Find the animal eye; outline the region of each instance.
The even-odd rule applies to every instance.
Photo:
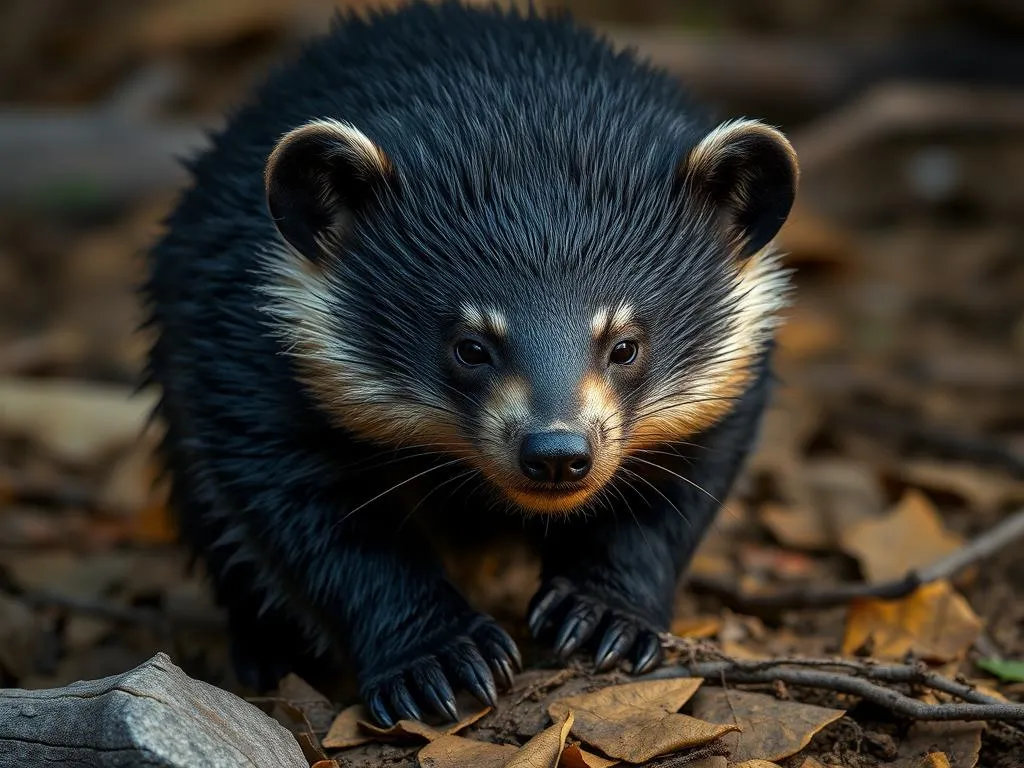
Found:
[[[634,341],[621,341],[615,345],[610,354],[609,361],[611,364],[622,365],[629,365],[633,363],[638,355],[639,345]]]
[[[456,357],[460,363],[466,366],[473,367],[484,365],[491,362],[491,357],[487,350],[479,342],[468,339],[457,343],[455,347],[455,353]]]

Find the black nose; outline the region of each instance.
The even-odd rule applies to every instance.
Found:
[[[591,466],[591,457],[588,441],[583,435],[562,431],[528,434],[523,440],[520,452],[520,465],[524,474],[532,480],[539,482],[553,482],[578,481],[586,476]]]

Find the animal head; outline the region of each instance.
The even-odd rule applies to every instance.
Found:
[[[626,144],[558,138],[527,148],[510,130],[470,149],[456,138],[403,139],[388,122],[378,125],[378,139],[343,121],[313,120],[280,137],[265,166],[267,201],[281,244],[267,253],[269,309],[317,402],[346,430],[384,446],[410,446],[452,455],[482,472],[507,498],[526,511],[562,514],[582,507],[612,481],[630,452],[694,437],[724,417],[747,386],[785,300],[786,277],[770,245],[791,209],[799,174],[794,151],[780,131],[754,120],[734,120],[674,146],[671,140],[643,149],[647,136],[620,131]]]

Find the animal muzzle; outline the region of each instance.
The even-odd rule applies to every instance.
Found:
[[[521,440],[519,452],[519,466],[524,476],[531,481],[538,483],[566,485],[582,481],[589,473],[593,463],[592,448],[586,435],[564,430],[527,433]]]

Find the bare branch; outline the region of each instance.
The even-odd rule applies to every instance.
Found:
[[[899,579],[875,584],[867,583],[847,583],[824,589],[801,587],[758,594],[745,593],[736,585],[719,580],[694,576],[690,577],[690,585],[699,590],[711,593],[736,610],[753,613],[769,611],[819,609],[845,605],[855,599],[870,598],[885,600],[893,600],[905,597],[921,586],[942,579],[951,579],[968,567],[983,560],[1024,537],[1024,508],[1006,518],[994,527],[931,565],[919,570],[912,570]]]

